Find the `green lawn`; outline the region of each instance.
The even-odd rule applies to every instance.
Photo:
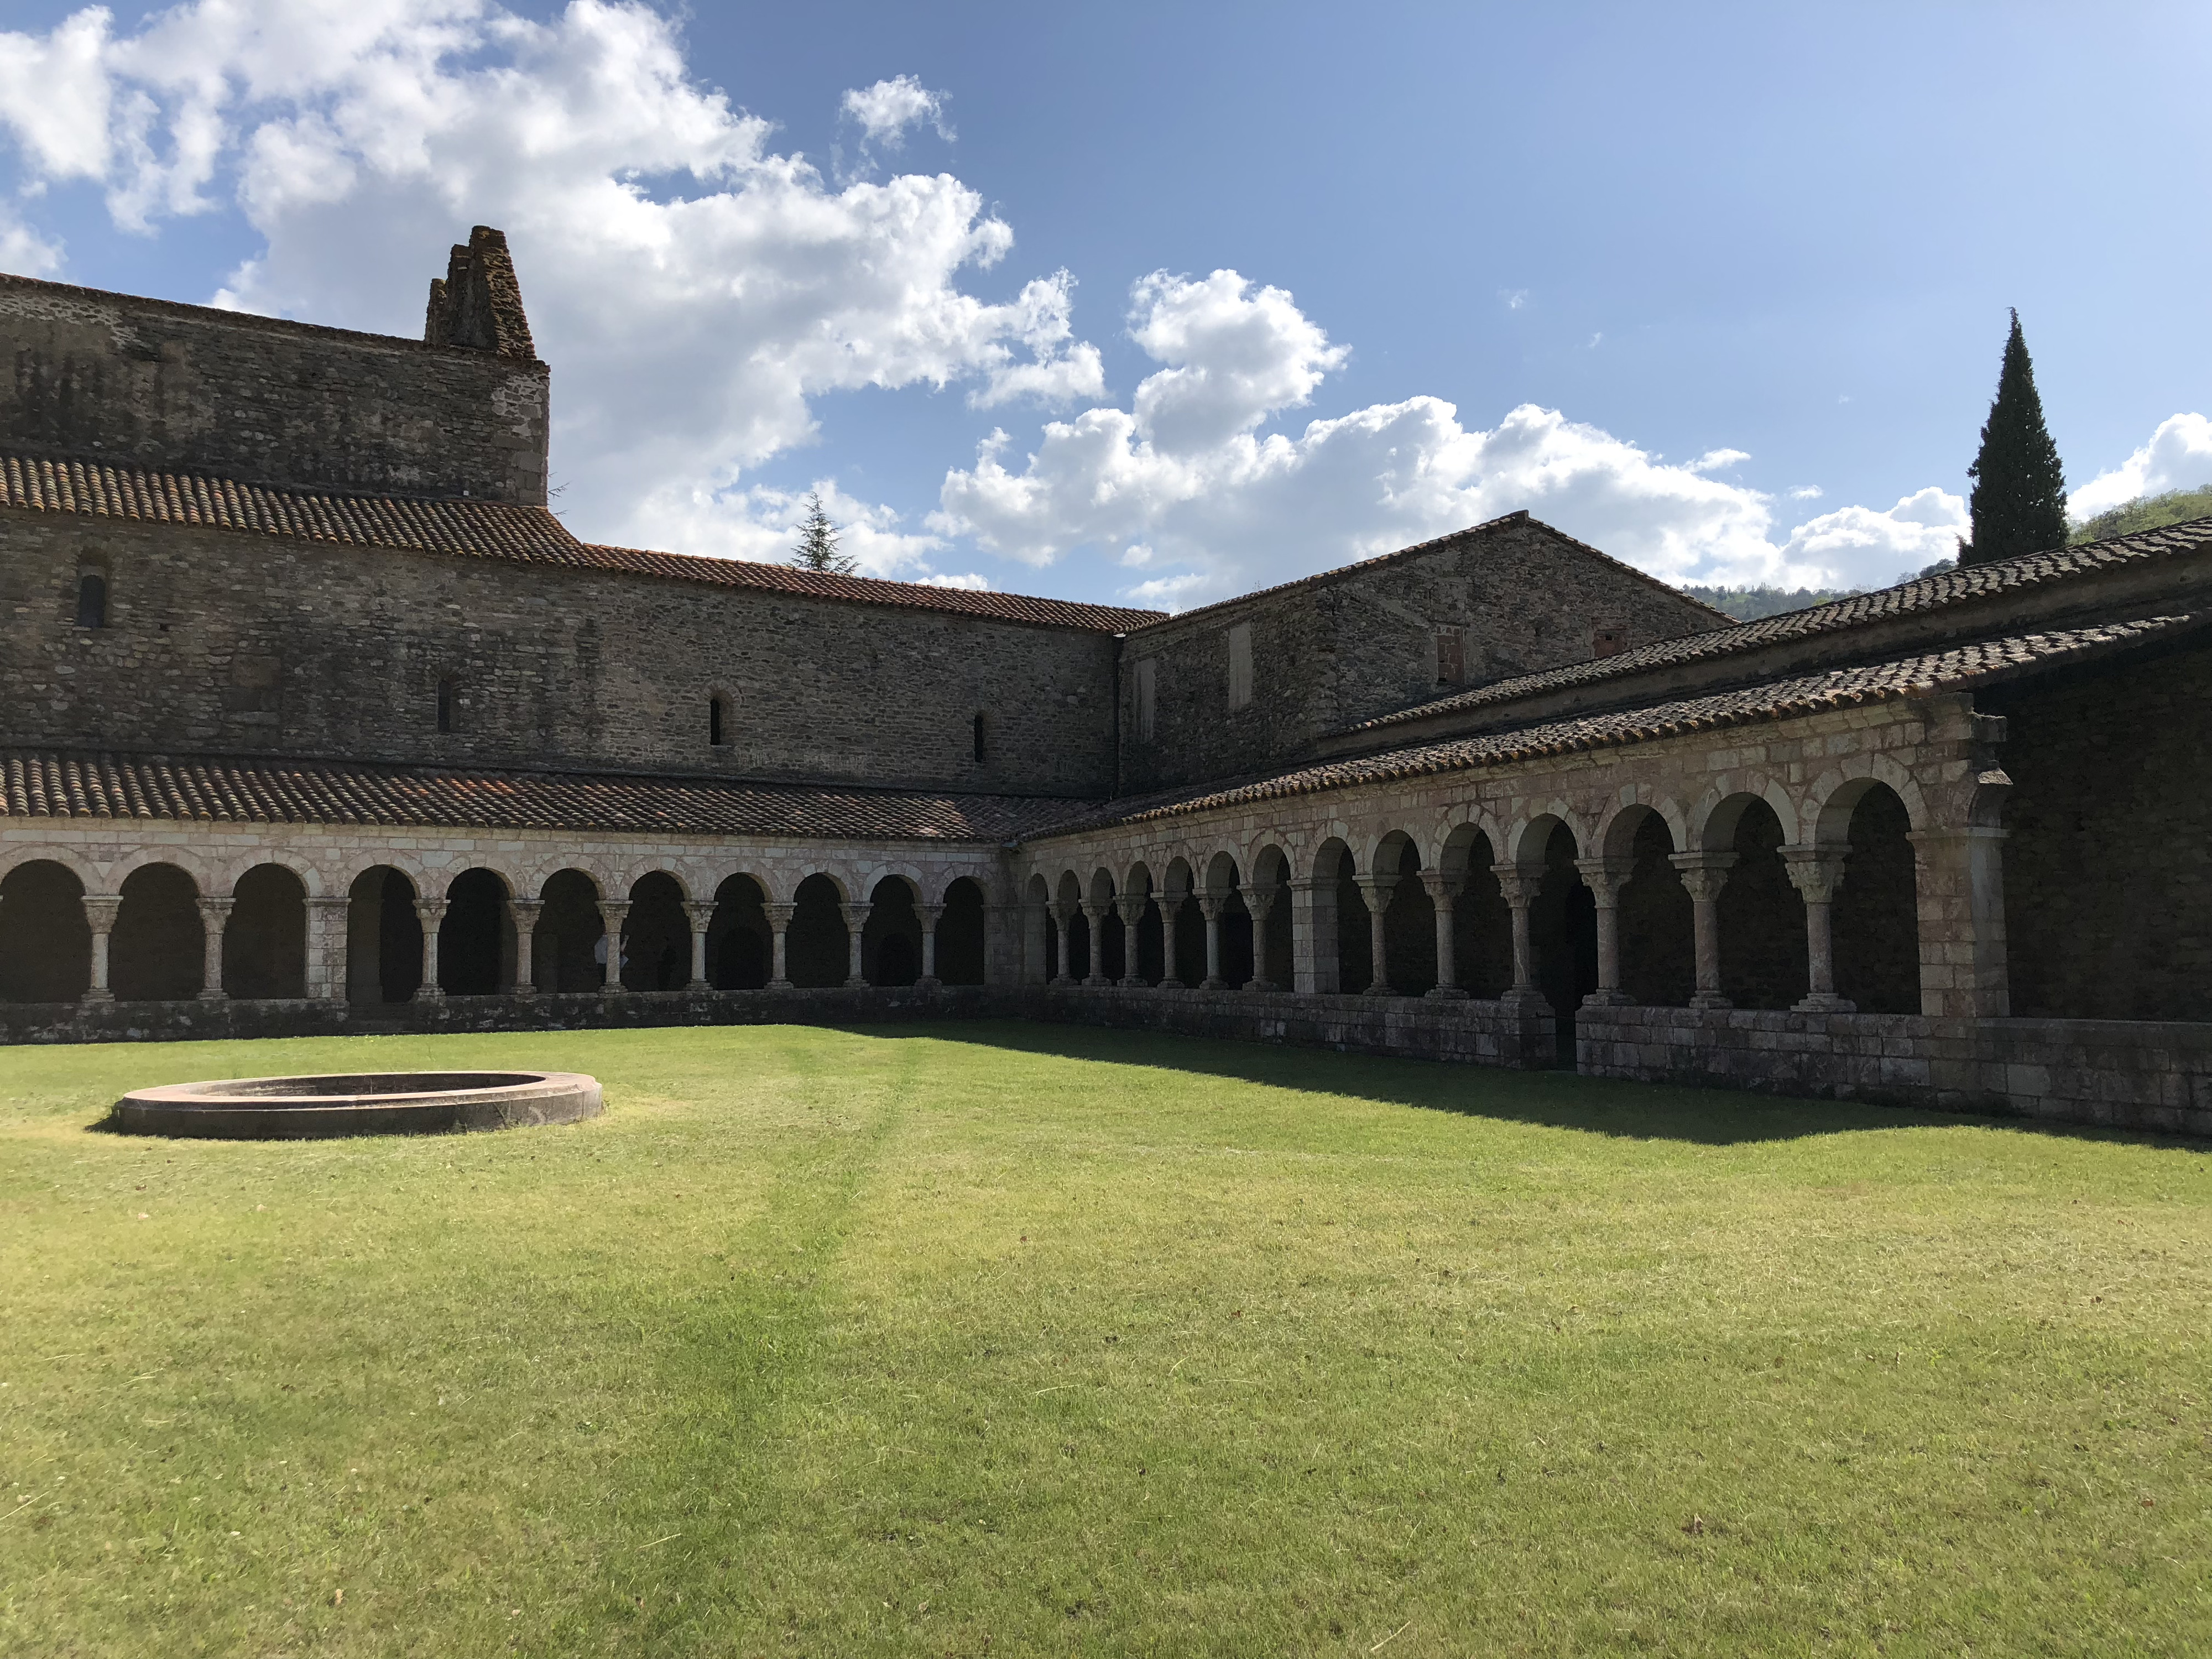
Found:
[[[31,1655],[961,1654],[2201,1654],[2212,1650],[2212,1152],[2201,1145],[1295,1051],[1008,1024],[853,1031],[766,1028],[0,1050],[0,1653]],[[588,1124],[488,1135],[293,1145],[160,1142],[87,1132],[125,1086],[252,1073],[467,1065],[580,1068],[606,1084],[608,1115]]]

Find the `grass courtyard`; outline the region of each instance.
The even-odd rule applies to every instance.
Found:
[[[1894,1112],[1061,1028],[1010,1024],[830,1030],[787,1027],[0,1050],[0,1651],[13,1655],[2109,1654],[2212,1652],[2212,1148]],[[464,1066],[583,1069],[606,1085],[604,1119],[507,1134],[302,1144],[168,1143],[87,1132],[129,1085],[252,1073]]]

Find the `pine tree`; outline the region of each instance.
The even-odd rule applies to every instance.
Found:
[[[856,560],[840,552],[837,527],[830,518],[817,492],[810,492],[806,510],[799,525],[799,540],[789,556],[788,564],[799,568],[830,574],[854,574],[857,568]]]
[[[2047,429],[2016,308],[2004,352],[1998,387],[1982,435],[1981,448],[1968,474],[1975,482],[1971,498],[1972,540],[1960,539],[1959,557],[1960,566],[1982,563],[2065,545],[2069,536],[2063,472],[2058,453]]]

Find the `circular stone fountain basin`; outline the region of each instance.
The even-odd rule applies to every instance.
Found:
[[[159,1086],[135,1091],[118,1100],[110,1126],[125,1133],[200,1138],[292,1139],[484,1130],[572,1121],[596,1115],[603,1109],[600,1085],[586,1074],[554,1072],[395,1072],[229,1079]]]

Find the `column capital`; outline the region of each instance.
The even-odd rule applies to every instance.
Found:
[[[1540,885],[1543,872],[1527,870],[1516,864],[1498,864],[1491,866],[1492,873],[1498,881],[1502,895],[1511,908],[1522,908],[1532,902]]]
[[[1633,873],[1634,865],[1632,860],[1600,857],[1577,859],[1575,862],[1577,869],[1599,903],[1603,906],[1616,902],[1620,890]]]
[[[1419,879],[1432,902],[1440,906],[1449,905],[1455,901],[1464,887],[1464,877],[1460,874],[1437,869],[1425,869],[1419,872]]]
[[[112,930],[123,900],[120,895],[84,895],[80,901],[88,921],[95,933],[103,933]]]
[[[694,931],[704,931],[709,927],[718,906],[715,900],[684,900],[683,905]]]
[[[211,921],[228,918],[232,912],[236,902],[234,896],[202,896],[196,901],[204,921]]]
[[[449,900],[443,898],[418,898],[414,902],[413,907],[420,922],[426,927],[434,927],[441,922],[448,907]]]
[[[1353,881],[1363,895],[1382,894],[1386,896],[1393,890],[1402,878],[1398,872],[1384,873],[1371,872],[1354,874]]]
[[[1848,848],[1810,846],[1784,846],[1780,849],[1790,880],[1805,901],[1810,903],[1832,903],[1836,890],[1845,879]]]
[[[925,929],[933,929],[941,917],[945,907],[941,904],[916,904],[914,908]]]
[[[765,902],[762,908],[773,929],[781,933],[787,928],[795,914],[797,904],[788,902]]]
[[[1292,877],[1285,884],[1293,893],[1308,894],[1322,890],[1334,891],[1338,879],[1334,877]]]
[[[311,911],[319,910],[327,915],[343,913],[349,908],[351,898],[345,895],[322,895],[309,896],[306,902]]]
[[[1208,888],[1194,889],[1192,894],[1203,916],[1208,922],[1217,921],[1222,913],[1229,895],[1227,891]]]
[[[1265,885],[1255,885],[1243,890],[1243,895],[1247,910],[1255,921],[1264,920],[1271,912],[1284,890],[1282,884],[1271,884]]]
[[[634,901],[624,899],[600,899],[598,903],[604,921],[611,927],[618,927],[627,917],[633,906]]]
[[[872,910],[872,902],[841,902],[839,908],[842,917],[848,928],[854,929],[864,927]]]
[[[545,902],[542,899],[511,898],[507,902],[510,912],[519,925],[526,920],[534,925],[542,913]]]
[[[1149,894],[1116,896],[1114,903],[1126,927],[1133,929],[1140,923],[1146,906],[1151,902]]]
[[[1713,851],[1701,850],[1668,854],[1669,863],[1679,872],[1684,885],[1694,903],[1709,903],[1716,900],[1725,884],[1730,869],[1738,862],[1738,854],[1729,850]]]

